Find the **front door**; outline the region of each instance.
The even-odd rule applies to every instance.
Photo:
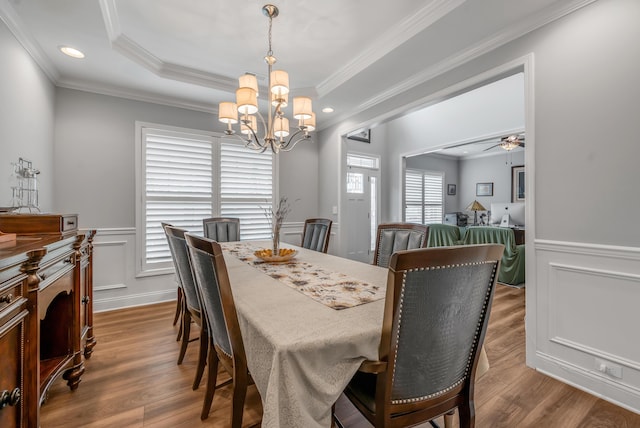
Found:
[[[347,170],[346,181],[346,218],[347,258],[371,264],[373,257],[373,248],[375,244],[375,235],[377,226],[378,206],[379,170],[349,166]]]

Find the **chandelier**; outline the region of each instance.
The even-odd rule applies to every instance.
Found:
[[[299,141],[311,139],[309,132],[315,130],[315,115],[312,110],[312,102],[310,97],[293,97],[293,118],[298,121],[297,128],[291,135],[289,128],[289,121],[284,115],[283,109],[288,106],[289,84],[288,72],[281,70],[273,70],[273,66],[276,62],[272,49],[272,20],[280,14],[278,8],[270,3],[262,7],[263,13],[269,18],[268,51],[264,59],[268,67],[269,106],[266,121],[258,108],[258,87],[256,74],[247,73],[239,78],[239,86],[236,92],[236,102],[220,102],[218,117],[220,122],[227,124],[226,135],[235,135],[232,125],[240,123],[240,138],[248,148],[262,152],[270,148],[274,153],[290,151]],[[263,132],[262,138],[258,138],[258,117],[262,126]]]

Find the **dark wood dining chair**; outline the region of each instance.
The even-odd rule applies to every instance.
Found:
[[[183,304],[184,294],[181,283],[176,273],[176,280],[178,285],[177,290],[176,307],[172,326],[175,326],[180,321],[179,329],[176,341],[180,341],[182,334],[182,316],[184,311]],[[172,226],[172,224],[161,222],[161,226],[164,232],[166,226]],[[172,254],[172,259],[174,259],[173,256]],[[165,233],[166,236],[166,230]]]
[[[190,340],[191,324],[193,320],[200,328],[200,345],[199,354],[195,377],[193,385],[194,390],[199,387],[204,371],[208,340],[208,333],[206,324],[202,320],[202,314],[199,295],[196,287],[188,254],[185,238],[186,230],[172,226],[166,225],[164,227],[174,264],[178,280],[184,293],[183,304],[182,325],[181,323],[182,337],[177,365],[182,364]]]
[[[452,422],[452,414],[457,408],[461,428],[475,427],[474,392],[475,376],[488,322],[503,245],[481,245],[429,248],[396,252],[390,259],[387,290],[378,360],[363,362],[344,392],[360,412],[376,427],[409,427],[445,415],[445,424]]]
[[[201,416],[201,420],[208,417],[216,389],[227,384],[217,385],[218,362],[231,375],[233,387],[231,424],[232,428],[240,428],[242,424],[243,412],[247,389],[249,384],[254,383],[248,371],[245,352],[226,265],[220,245],[215,241],[193,235],[187,233],[186,240],[194,272],[195,283],[201,295],[204,312],[204,317],[210,331],[208,355],[207,386]]]
[[[332,224],[332,220],[321,218],[305,219],[301,247],[325,253],[327,253],[328,249],[331,229]]]
[[[428,234],[428,226],[420,224],[408,223],[384,223],[377,226],[376,241],[373,264],[383,267],[388,267],[391,256],[396,251],[421,248],[426,246]]]
[[[240,218],[222,217],[203,218],[203,226],[204,236],[218,242],[225,242],[240,241]]]

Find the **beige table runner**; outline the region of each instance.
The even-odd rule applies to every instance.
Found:
[[[385,298],[385,289],[375,284],[368,283],[339,272],[332,271],[324,267],[318,266],[308,262],[294,259],[288,262],[280,263],[267,263],[255,256],[254,252],[265,247],[247,242],[219,243],[224,251],[290,287],[302,293],[316,301],[336,310],[345,309]]]

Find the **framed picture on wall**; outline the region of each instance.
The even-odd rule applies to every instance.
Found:
[[[347,135],[347,139],[349,139],[366,143],[370,143],[370,129],[360,129],[362,130],[355,131],[348,134]]]
[[[511,187],[512,192],[511,202],[525,202],[525,174],[524,165],[518,166],[512,166],[512,180]]]
[[[447,195],[456,195],[456,185],[454,184],[448,184],[447,187]]]
[[[490,183],[477,183],[476,186],[476,196],[493,196],[493,184],[492,182]]]

